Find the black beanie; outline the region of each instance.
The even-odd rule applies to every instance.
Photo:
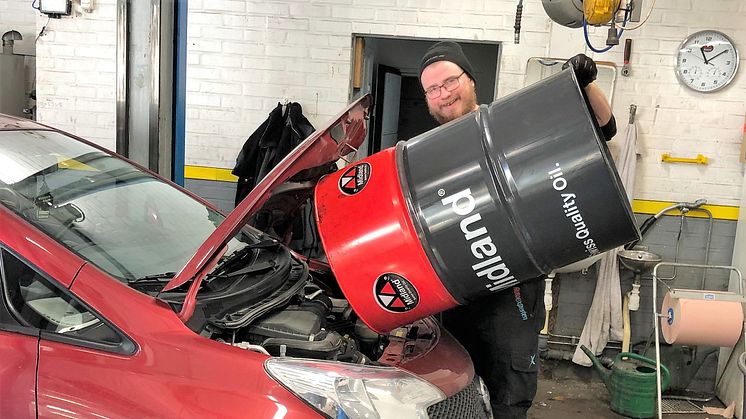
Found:
[[[419,75],[420,79],[424,69],[431,64],[438,61],[449,61],[454,63],[461,67],[466,72],[470,78],[476,82],[473,73],[473,67],[464,54],[460,45],[452,41],[443,41],[435,44],[429,48],[422,58],[419,69]]]

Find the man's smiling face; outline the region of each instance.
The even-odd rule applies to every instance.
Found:
[[[437,61],[425,67],[420,78],[422,86],[425,91],[434,87],[440,86],[439,92],[441,96],[434,98],[426,97],[428,108],[431,115],[441,124],[451,121],[477,109],[475,83],[461,67],[451,61]],[[442,86],[450,79],[455,79],[459,82],[454,90],[449,91]]]

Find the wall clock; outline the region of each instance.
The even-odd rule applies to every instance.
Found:
[[[675,69],[679,81],[685,86],[699,92],[707,93],[714,92],[723,88],[733,81],[737,71],[739,62],[738,52],[731,38],[719,31],[713,30],[705,30],[693,34],[686,38],[681,44],[678,51]]]

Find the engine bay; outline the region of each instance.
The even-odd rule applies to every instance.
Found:
[[[360,320],[338,287],[331,273],[310,271],[306,262],[277,241],[264,235],[241,239],[251,243],[228,256],[207,276],[197,296],[197,309],[186,325],[198,334],[220,342],[276,356],[296,357],[364,364],[396,366],[426,354],[438,342],[440,329],[435,319],[428,318],[394,330],[386,335],[377,333]],[[170,292],[160,294],[159,298],[168,302],[178,312],[186,293],[185,286]]]

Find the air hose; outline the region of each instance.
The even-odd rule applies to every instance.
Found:
[[[514,27],[515,32],[514,39],[514,44],[519,44],[520,40],[520,33],[522,14],[523,4],[523,0],[519,0],[516,11],[516,15]]]

